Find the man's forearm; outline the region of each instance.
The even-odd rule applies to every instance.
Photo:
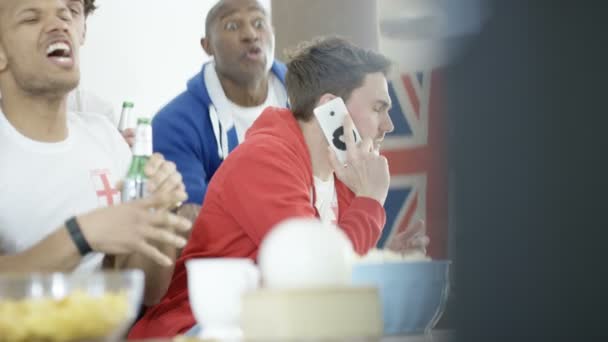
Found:
[[[376,245],[386,221],[386,216],[385,211],[380,202],[372,198],[356,197],[342,215],[338,225],[346,234],[349,238],[353,245],[354,250],[360,255],[364,255],[372,248]]]
[[[0,255],[0,272],[26,273],[31,272],[67,272],[71,271],[79,264],[81,257],[69,234],[63,225],[62,227],[26,251],[13,255]]]
[[[174,265],[168,266],[162,266],[141,255],[134,254],[129,256],[121,261],[119,261],[119,268],[134,268],[143,270],[145,272],[146,284],[144,296],[144,305],[149,306],[156,304],[160,301],[165,294],[169,286],[174,270]],[[202,206],[190,203],[182,205],[176,213],[194,223]],[[164,254],[176,261],[181,253],[182,249],[176,249],[172,247],[165,247],[155,246]],[[181,235],[188,240],[190,236],[190,230]]]
[[[130,268],[140,269],[144,271],[145,277],[144,305],[149,306],[157,304],[165,294],[169,286],[174,270],[174,265],[168,266],[162,266],[148,258],[139,254],[131,254],[130,256],[116,258],[116,266],[121,269]],[[189,203],[181,206],[176,213],[194,223],[202,206]],[[157,244],[155,246],[162,253],[166,255],[175,261],[181,253],[182,249],[177,249],[171,246],[161,246]],[[189,239],[190,234],[190,230],[184,233],[180,233],[185,239]]]
[[[174,269],[174,265],[168,266],[162,266],[150,259],[140,254],[132,254],[124,258],[117,258],[118,267],[122,269],[141,269],[145,274],[145,287],[143,303],[146,306],[151,306],[157,304],[165,294],[170,284]],[[174,261],[177,257],[177,250],[173,247],[162,247],[156,246],[162,253],[168,256]]]

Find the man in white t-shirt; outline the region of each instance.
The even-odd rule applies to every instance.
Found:
[[[84,1],[28,0],[1,0],[0,5],[0,90],[2,94],[0,118],[0,159],[3,163],[0,173],[0,272],[87,271],[102,268],[102,259],[109,265],[143,269],[146,275],[145,304],[153,304],[165,293],[171,274],[171,266],[177,251],[186,241],[177,234],[189,229],[189,222],[170,213],[174,206],[187,198],[184,186],[174,164],[166,161],[158,154],[154,155],[146,166],[151,196],[145,199],[120,205],[119,189],[114,186],[125,174],[130,162],[130,151],[114,127],[101,115],[84,113],[77,115],[66,111],[67,96],[79,82],[79,42],[73,15],[76,11],[83,11]]]

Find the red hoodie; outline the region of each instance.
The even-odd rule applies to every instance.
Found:
[[[256,259],[259,245],[271,228],[283,220],[294,217],[319,217],[315,205],[315,197],[311,158],[300,127],[289,109],[267,108],[254,123],[247,133],[246,140],[233,151],[216,172],[209,185],[201,211],[194,225],[191,237],[176,265],[172,280],[167,293],[159,304],[148,309],[143,318],[134,326],[129,335],[129,339],[171,337],[188,331],[195,323],[188,299],[186,261],[193,258],[218,257],[246,257]],[[385,222],[385,211],[379,202],[370,198],[358,197],[336,178],[335,185],[338,199],[339,213],[338,224],[348,236],[359,254],[363,254],[375,246]]]

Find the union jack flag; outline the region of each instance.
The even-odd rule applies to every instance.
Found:
[[[437,71],[428,72],[406,73],[391,77],[389,89],[393,104],[390,114],[395,126],[395,131],[386,136],[383,146],[383,154],[388,158],[391,175],[391,185],[385,207],[387,214],[387,223],[378,245],[381,247],[397,233],[403,231],[416,220],[421,219],[425,220],[427,233],[431,241],[427,253],[434,259],[442,259],[447,257],[448,198],[446,141],[447,134],[443,112],[440,107],[439,88],[439,75]]]

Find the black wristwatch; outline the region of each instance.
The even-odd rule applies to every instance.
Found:
[[[65,222],[66,228],[70,235],[81,256],[84,256],[89,253],[93,251],[90,245],[84,236],[80,227],[77,221],[76,217],[72,217]]]

